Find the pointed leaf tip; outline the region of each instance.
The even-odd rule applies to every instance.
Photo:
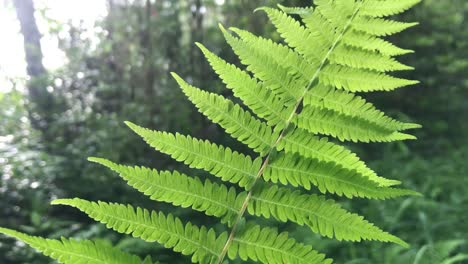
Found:
[[[183,80],[177,73],[173,72],[171,72],[172,77],[174,78],[176,82],[180,85],[180,84]]]
[[[230,27],[229,30],[230,30],[237,33],[239,31],[240,31],[242,30],[236,27]]]
[[[129,121],[124,121],[125,125],[127,125],[130,129],[134,130],[138,128],[139,127],[135,124]]]
[[[96,162],[97,163],[101,160],[103,159],[96,157],[88,157],[87,160],[91,162]]]
[[[226,30],[224,26],[223,27],[222,23],[218,23],[218,26],[219,28],[223,33],[227,31]]]
[[[406,194],[404,195],[409,196],[417,197],[421,197],[425,196],[421,193],[413,190],[405,189],[399,189],[402,190],[406,191]]]
[[[265,11],[270,8],[264,6],[263,7],[259,7],[255,9],[254,8],[254,13],[260,11]]]
[[[209,52],[209,50],[202,44],[197,42],[196,45],[204,54],[207,52]]]
[[[408,243],[401,239],[396,240],[398,241],[393,241],[396,243],[400,245],[405,248],[410,248],[410,245]]]
[[[17,231],[12,229],[1,227],[0,228],[0,233],[5,235],[8,236],[13,237],[17,237],[15,236],[19,234],[19,232]]]
[[[74,200],[72,199],[55,199],[57,200],[53,200],[51,203],[51,205],[68,205],[70,201]]]
[[[199,43],[200,42],[195,42],[195,44],[198,48],[202,50],[205,49],[206,49],[203,44]]]
[[[117,165],[116,164],[108,160],[103,158],[94,157],[90,157],[89,156],[88,161],[96,163],[109,168],[113,165]]]

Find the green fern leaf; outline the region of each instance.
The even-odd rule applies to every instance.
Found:
[[[358,241],[362,239],[378,240],[387,242],[389,241],[405,245],[401,240],[381,230],[364,220],[360,216],[348,213],[332,201],[320,196],[302,194],[298,191],[292,192],[288,189],[274,186],[257,190],[252,198],[253,202],[249,206],[247,211],[251,214],[268,218],[272,216],[282,222],[290,221],[309,226],[315,232],[328,237],[334,237],[345,240]],[[224,185],[220,185],[207,180],[203,183],[199,178],[186,176],[177,172],[160,172],[142,167],[134,167],[119,165],[104,159],[96,158],[90,158],[89,160],[103,165],[118,173],[131,186],[148,196],[153,200],[171,203],[176,206],[187,207],[203,212],[208,215],[222,218],[224,222],[232,222],[233,218],[240,209],[241,202],[246,198],[247,192],[237,193],[234,188],[227,189]],[[338,219],[345,219],[344,223]]]
[[[417,81],[406,80],[393,77],[387,75],[366,70],[351,68],[345,66],[333,65],[324,65],[322,70],[319,66],[319,80],[322,84],[329,85],[354,92],[359,91],[377,91],[382,90],[389,91],[401,87],[417,83]],[[321,47],[308,44],[313,43],[311,35],[315,36],[318,34],[313,34],[293,19],[286,14],[274,9],[263,8],[268,15],[280,34],[288,44],[311,61],[321,61],[323,64],[329,60],[338,57],[333,53],[336,52],[335,46],[342,37],[346,36],[348,32],[343,32],[341,38],[338,38],[332,43],[328,41],[323,43]],[[357,9],[350,1],[341,1],[336,3],[339,8],[347,11],[338,12],[333,8],[322,8],[319,10],[325,10],[328,15],[335,17],[339,14],[339,18],[344,17],[343,12],[353,15]],[[345,65],[356,65],[358,60],[351,61],[347,60]],[[347,24],[343,25],[337,25],[333,25],[338,28],[343,27],[346,29]],[[401,69],[403,67],[395,62],[396,67]],[[339,56],[343,64],[345,56]],[[372,63],[367,62],[367,68]],[[381,61],[380,65],[383,65]]]
[[[418,81],[409,80],[393,77],[386,74],[367,70],[350,68],[338,65],[326,65],[320,73],[320,83],[334,87],[338,89],[343,89],[352,92],[361,92],[384,91],[390,91],[402,87],[419,83]]]
[[[78,240],[61,238],[61,240],[47,239],[29,235],[13,230],[4,228],[0,228],[0,233],[10,236],[22,241],[45,255],[57,260],[58,263],[71,264],[78,264],[82,263],[93,264],[139,264],[144,262],[137,256],[126,253],[116,248],[101,242],[86,240]],[[149,257],[146,261],[152,262]]]
[[[178,77],[176,78],[189,98],[213,121],[220,124],[224,128],[232,135],[248,145],[253,149],[263,153],[272,146],[273,142],[272,132],[267,126],[256,120],[238,106],[232,107],[230,101],[218,96],[204,92],[193,87],[184,82]],[[354,105],[345,99],[340,102],[336,103],[341,108],[356,105],[364,109],[363,113],[370,109],[368,116],[368,120],[377,120],[382,113],[362,103],[362,99],[353,101]],[[297,146],[301,149],[300,154],[315,153],[320,157],[329,155],[333,157],[337,150],[333,147],[325,148],[331,151],[328,154],[320,155],[320,151],[315,151],[307,146],[314,143],[309,141],[307,144],[298,144],[293,141],[293,146]],[[396,125],[401,124],[395,121],[383,116],[381,124],[392,124],[392,120]],[[355,165],[359,160],[352,159],[343,163],[344,167],[347,163]],[[344,160],[344,155],[338,155],[333,161],[338,162]],[[289,145],[281,143],[281,149],[290,149]],[[375,175],[375,173],[371,172],[366,168],[364,174]],[[360,108],[348,108],[350,114]],[[364,165],[350,167],[353,169],[366,166]],[[320,140],[317,139],[313,141],[320,144]],[[319,88],[314,88],[317,94]],[[252,129],[248,129],[253,122]],[[325,151],[322,147],[318,149]],[[341,151],[339,153],[343,154],[345,152]],[[311,135],[305,135],[306,138]],[[396,183],[392,180],[391,183]],[[289,142],[287,140],[282,142]],[[305,143],[305,141],[300,142]]]
[[[398,62],[394,59],[390,57],[380,54],[376,52],[366,51],[354,48],[352,48],[342,45],[338,45],[330,56],[330,62],[333,63],[353,68],[373,70],[381,72],[384,72],[400,70],[410,70],[414,68],[409,67]]]
[[[221,96],[203,91],[188,84],[174,73],[174,77],[188,98],[194,103],[201,113],[202,113],[215,123],[219,124],[229,134],[262,155],[265,155],[271,148],[275,140],[279,135],[278,131],[273,132],[271,128],[264,123],[254,117],[248,112],[244,110],[240,106]]]
[[[232,150],[229,148],[217,145],[208,141],[199,140],[188,136],[184,136],[177,133],[175,135],[170,133],[158,131],[152,131],[148,129],[140,127],[130,122],[125,122],[133,131],[144,139],[149,145],[162,152],[169,155],[176,160],[184,163],[193,168],[202,169],[209,172],[225,181],[229,181],[233,183],[237,183],[242,187],[247,187],[252,184],[260,167],[261,159],[257,159],[253,160],[249,157]]]
[[[295,58],[288,61],[292,61],[294,65],[306,65],[302,59],[302,61],[296,56],[291,56],[293,53],[288,50],[288,48],[275,44],[270,41],[260,38],[256,38],[252,35],[243,31],[234,29],[234,31],[240,35],[244,39],[248,41],[253,43],[252,45],[258,47],[255,49],[260,50],[264,49],[269,51],[273,54],[279,54],[275,57],[284,58],[288,58],[293,57]],[[353,116],[360,117],[355,110],[350,107],[350,112],[354,113]],[[302,83],[304,84],[308,82],[308,80],[302,76],[298,76],[303,80]],[[296,73],[297,73],[292,65],[289,69]],[[245,52],[246,56],[253,53],[250,50],[249,52]],[[388,65],[388,62],[382,62],[381,65]],[[375,60],[369,60],[369,63],[375,63]],[[387,69],[389,66],[382,66],[382,69]],[[302,75],[306,75],[307,73],[302,72]],[[313,88],[311,94],[315,93]],[[387,123],[381,122],[379,124],[385,124]],[[366,121],[369,121],[369,118],[366,118]],[[308,68],[304,66],[300,68]],[[274,75],[274,72],[269,74]],[[326,114],[325,112],[321,115]],[[298,77],[295,77],[297,79]],[[333,95],[330,96],[333,97]],[[323,104],[326,105],[326,103]]]
[[[417,124],[405,123],[395,120],[387,116],[381,111],[377,109],[370,103],[365,100],[361,97],[348,92],[334,89],[326,86],[318,85],[305,95],[303,102],[305,106],[310,105],[315,107],[327,109],[342,113],[346,115],[358,118],[377,125],[380,127],[393,131],[400,131],[409,129],[420,128],[421,126]]]
[[[403,31],[414,26],[418,25],[418,23],[414,23],[400,22],[386,19],[365,17],[357,17],[351,25],[352,29],[356,31],[366,33],[375,36],[389,36]]]
[[[343,43],[353,47],[362,48],[365,50],[376,51],[388,56],[400,55],[412,52],[412,51],[399,48],[389,42],[373,36],[388,36],[402,31],[417,24],[418,23],[407,23],[381,19],[371,18],[363,16],[358,16],[350,23],[351,30],[345,33],[342,38]],[[336,33],[334,34],[335,29],[325,17],[321,14],[321,7],[318,12],[313,13],[304,11],[299,13],[306,27],[313,33],[320,36],[325,43],[330,47],[336,37]],[[285,12],[289,14],[287,9],[282,8]]]
[[[285,47],[281,45],[273,43],[272,41],[256,37],[249,33],[238,29],[232,29],[244,40],[252,46],[257,47],[254,49],[259,51],[263,50],[267,54],[277,54],[274,58],[278,58],[282,64],[288,64],[288,73],[296,79],[302,79],[301,83],[305,85],[308,81],[306,76],[311,75],[313,71],[310,64],[309,64],[292,51]],[[355,113],[361,113],[350,107],[348,113],[353,113],[353,116],[357,117],[361,117],[360,115]],[[251,56],[252,52],[250,50],[249,52],[245,52],[245,56]],[[315,89],[311,89],[310,95],[315,93]],[[381,65],[387,65],[389,62],[382,62]],[[369,63],[375,63],[375,60],[369,60]],[[387,69],[387,66],[382,66],[382,69]],[[330,95],[332,102],[334,94]],[[365,117],[366,121],[373,120]],[[256,72],[252,67],[251,72]],[[325,105],[330,101],[325,101],[324,104]],[[380,122],[380,124],[387,124],[384,122]],[[269,75],[276,75],[270,72]],[[300,86],[298,90],[303,91],[301,88]],[[330,109],[334,110],[337,108],[332,108]],[[251,59],[255,58],[253,55]],[[264,65],[264,63],[260,65]]]
[[[272,41],[272,40],[257,36],[245,30],[243,30],[233,27],[229,28],[238,35],[247,45],[258,52],[270,57],[278,63],[282,65],[287,68],[288,73],[293,76],[298,75],[308,76],[310,77],[314,74],[316,70],[317,64],[313,64],[305,59],[299,54],[292,49],[285,45],[278,43]],[[255,69],[251,71],[255,74]],[[303,87],[297,87],[297,89],[301,89]],[[308,81],[308,77],[304,79]]]
[[[215,71],[227,86],[227,88],[232,89],[235,96],[241,99],[245,105],[251,109],[253,113],[260,117],[265,119],[270,126],[284,127],[285,122],[288,118],[288,113],[292,112],[292,107],[286,108],[284,106],[284,102],[263,85],[252,78],[247,73],[228,63],[223,60],[209,51],[201,45],[198,45],[208,60]]]
[[[298,15],[306,17],[312,14],[313,10],[313,7],[288,7],[278,4],[278,7],[284,12],[291,15]]]
[[[315,38],[318,43],[314,44],[322,50],[332,46],[339,33],[335,29],[328,19],[323,16],[318,10],[310,15],[305,15],[301,16],[303,22],[306,27],[311,33]],[[324,53],[321,54],[324,55]]]
[[[218,124],[229,134],[258,154],[253,157],[234,151],[230,148],[188,136],[146,129],[129,122],[125,123],[152,147],[195,169],[202,169],[227,182],[236,184],[246,189],[241,191],[237,187],[185,175],[178,172],[160,171],[143,167],[119,165],[104,159],[90,158],[118,173],[127,183],[153,200],[195,210],[221,219],[232,230],[218,235],[214,230],[185,223],[173,216],[127,205],[71,199],[56,200],[52,203],[75,207],[112,229],[152,242],[156,241],[185,255],[191,255],[193,262],[222,264],[225,257],[269,263],[332,263],[324,255],[274,229],[245,222],[244,213],[308,226],[312,231],[326,237],[350,241],[375,240],[408,246],[403,240],[380,229],[360,216],[346,211],[333,201],[321,195],[311,194],[278,185],[289,185],[310,190],[314,185],[320,192],[355,198],[385,199],[408,195],[420,195],[416,192],[390,187],[401,182],[380,177],[353,153],[347,149],[314,134],[328,135],[342,141],[367,142],[383,142],[416,138],[401,131],[421,127],[416,124],[401,122],[390,117],[353,92],[389,91],[419,82],[391,76],[389,72],[413,69],[395,60],[395,56],[412,52],[398,47],[381,37],[395,34],[417,24],[389,20],[383,17],[400,13],[415,5],[420,0],[313,0],[316,6],[308,8],[280,7],[283,11],[262,7],[284,41],[284,45],[233,27],[230,32],[219,26],[225,38],[247,70],[242,70],[218,57],[201,44],[196,43],[214,70],[233,93],[249,110],[220,95],[207,92],[190,85],[177,75],[173,75],[187,97],[208,119]],[[90,241],[50,240],[30,236],[8,229],[0,229],[4,233],[18,238],[64,263],[92,263],[96,260],[114,263],[151,262]],[[299,15],[300,21],[288,14]]]
[[[226,186],[214,183],[208,180],[202,181],[197,177],[189,177],[179,172],[159,171],[152,169],[137,166],[133,167],[116,164],[108,160],[100,158],[89,158],[90,161],[98,163],[105,166],[118,173],[128,184],[149,197],[151,199],[156,201],[167,202],[183,208],[190,207],[197,211],[203,212],[207,215],[222,218],[224,223],[232,220],[239,210],[243,196],[238,196],[236,190],[232,187],[228,189]]]
[[[269,218],[272,216],[278,220],[283,222],[290,221],[309,226],[313,232],[332,238],[334,237],[339,240],[358,241],[362,239],[369,240],[377,240],[387,242],[393,242],[401,245],[407,247],[408,244],[396,237],[383,231],[367,221],[361,216],[347,212],[332,200],[327,200],[324,196],[303,194],[298,191],[292,191],[287,188],[280,188],[276,186],[268,186],[268,188],[259,188],[258,192],[252,197],[252,204],[247,208],[250,214]]]
[[[362,7],[364,1],[347,0],[333,1],[326,0],[324,1],[318,0],[316,11],[321,13],[329,22],[335,28],[341,30],[341,35],[346,34],[348,30],[350,25],[354,22],[354,20],[360,16],[360,11]]]
[[[223,243],[227,238],[227,233],[225,232],[218,236],[213,229],[208,229],[204,226],[200,227],[188,223],[184,225],[180,219],[171,215],[166,216],[162,213],[150,212],[146,209],[134,208],[128,205],[100,202],[91,202],[75,198],[73,199],[61,199],[53,201],[53,204],[68,205],[76,208],[110,228],[120,233],[131,234],[135,237],[139,237],[148,242],[156,241],[161,244],[185,255],[192,255],[193,263],[214,263],[219,256]],[[331,260],[324,260],[324,255],[316,252],[309,246],[305,246],[288,237],[286,233],[277,234],[273,229],[252,225],[246,227],[245,231],[255,236],[247,236],[240,235],[235,238],[229,253],[229,258],[234,259],[239,255],[243,260],[245,257],[265,263],[313,263],[331,263]],[[245,250],[249,251],[245,256]],[[292,256],[291,252],[297,253]],[[266,256],[271,256],[267,260]]]
[[[420,0],[365,0],[362,8],[360,12],[362,15],[374,17],[381,17],[395,15],[406,11],[415,5],[422,1]]]
[[[227,41],[241,60],[241,63],[247,66],[247,70],[251,72],[279,97],[283,99],[285,105],[296,104],[299,99],[303,94],[310,80],[299,75],[312,75],[316,66],[312,65],[301,56],[286,46],[275,43],[270,40],[258,37],[246,31],[235,28],[230,29],[239,35],[240,39],[234,37],[225,31],[224,34]]]
[[[137,207],[136,209],[129,205],[100,202],[91,202],[81,199],[75,198],[73,199],[61,199],[53,201],[52,204],[57,205],[66,205],[74,207],[85,213],[95,220],[120,233],[131,234],[148,242],[152,242],[156,241],[161,244],[185,255],[192,255],[192,261],[196,263],[212,263],[218,257],[218,253],[221,249],[220,246],[226,239],[226,232],[217,237],[213,229],[208,229],[204,226],[198,227],[189,223],[184,225],[181,220],[175,217],[170,214],[166,216],[162,213],[158,213]]]
[[[382,186],[389,186],[399,184],[401,183],[399,181],[391,180],[377,176],[375,172],[366,166],[366,164],[362,161],[353,153],[344,147],[328,141],[327,138],[321,138],[314,136],[300,128],[296,128],[285,135],[282,141],[277,146],[278,150],[283,150],[287,153],[296,153],[306,158],[314,158],[322,161],[335,163],[341,166],[345,169],[351,170],[355,170],[359,173]]]
[[[386,74],[370,71],[369,70],[355,69],[337,65],[329,65],[324,67],[320,74],[320,82],[325,85],[329,85],[334,87],[352,92],[362,92],[385,91],[390,91],[402,87],[419,83],[418,81],[414,81],[402,79],[390,76]]]
[[[233,239],[233,243],[229,249],[228,255],[232,260],[237,254],[243,260],[245,261],[249,259],[262,262],[262,263],[275,264],[291,263],[292,264],[328,264],[332,263],[332,259],[325,259],[325,256],[316,252],[309,246],[298,243],[293,239],[288,237],[288,233],[278,233],[274,228],[261,228],[257,225],[249,223],[243,231],[239,233],[237,237]]]
[[[310,191],[311,185],[315,185],[323,193],[331,193],[350,198],[356,197],[360,197],[376,199],[385,199],[402,196],[411,195],[420,195],[414,191],[378,186],[380,185],[355,171],[344,169],[339,165],[329,162],[323,162],[311,158],[307,159],[299,157],[296,155],[280,154],[275,160],[271,161],[265,170],[263,177],[266,181],[270,181],[274,183],[289,184],[295,187],[300,186]]]
[[[415,139],[415,136],[389,130],[362,119],[342,114],[333,110],[320,109],[310,106],[304,108],[302,112],[293,120],[299,127],[305,129],[314,134],[318,133],[326,135],[330,135],[343,141],[348,140],[356,142],[387,142],[401,140]]]
[[[342,40],[345,45],[352,47],[359,48],[364,50],[375,51],[379,52],[384,55],[389,56],[393,56],[406,54],[414,52],[412,50],[402,49],[387,41],[367,33],[361,32],[357,32],[351,31],[344,36]]]
[[[328,51],[328,44],[315,35],[304,27],[300,25],[300,23],[281,11],[270,8],[261,8],[261,10],[265,11],[273,24],[276,26],[277,30],[287,43],[299,53],[309,60],[311,64],[319,65],[322,60]]]

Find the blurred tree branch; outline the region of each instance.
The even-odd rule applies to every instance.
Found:
[[[33,127],[43,132],[47,129],[48,125],[51,121],[52,116],[47,114],[52,107],[53,103],[53,96],[48,92],[44,81],[47,79],[47,72],[42,62],[43,57],[40,40],[41,39],[41,35],[38,29],[34,14],[35,10],[34,4],[32,0],[13,0],[17,16],[20,23],[21,32],[24,39],[24,49],[26,57],[27,69],[27,73],[30,78],[27,87],[30,102],[32,103],[28,108],[29,118]]]
[[[27,71],[28,75],[32,77],[36,77],[47,73],[42,63],[43,54],[42,53],[40,39],[41,39],[41,35],[38,29],[34,15],[35,9],[32,0],[13,0],[18,18],[21,28],[21,32],[24,38],[24,47],[26,56],[27,66]]]

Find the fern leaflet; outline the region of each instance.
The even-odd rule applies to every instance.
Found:
[[[103,242],[84,240],[67,239],[63,238],[60,240],[48,239],[27,235],[14,230],[4,228],[0,228],[0,232],[8,236],[16,238],[20,240],[46,255],[58,261],[58,263],[71,264],[81,263],[96,264],[149,264],[153,263],[150,257],[147,257],[144,261],[137,256],[129,254],[110,246]]]

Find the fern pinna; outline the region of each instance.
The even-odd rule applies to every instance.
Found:
[[[220,95],[204,91],[189,84],[176,74],[172,74],[187,97],[206,117],[220,126],[229,134],[258,154],[254,157],[237,152],[227,147],[186,135],[150,130],[128,122],[129,127],[155,149],[192,168],[205,170],[227,184],[222,184],[173,171],[160,171],[143,167],[123,166],[101,158],[89,158],[94,162],[101,164],[118,173],[127,183],[153,200],[191,208],[217,218],[227,227],[225,232],[217,232],[211,228],[193,225],[172,215],[115,203],[93,202],[80,199],[60,199],[52,203],[75,207],[115,231],[135,236],[150,242],[156,241],[185,255],[191,255],[194,263],[220,263],[237,258],[265,263],[332,263],[331,259],[274,228],[258,226],[254,221],[245,221],[246,214],[309,226],[312,231],[325,237],[350,241],[373,240],[396,243],[407,247],[405,242],[368,222],[361,216],[348,212],[324,194],[333,194],[350,198],[388,199],[406,195],[418,195],[413,191],[393,187],[401,182],[380,177],[348,149],[328,140],[326,135],[342,141],[365,142],[385,142],[415,138],[405,132],[420,125],[397,121],[382,112],[354,92],[389,91],[418,82],[390,76],[389,72],[412,69],[396,60],[396,56],[412,52],[398,47],[382,38],[402,31],[416,24],[399,22],[384,18],[406,11],[420,0],[314,0],[315,7],[301,8],[260,8],[270,19],[285,42],[281,44],[240,29],[220,27],[225,39],[247,70],[242,70],[218,57],[201,44],[196,43],[223,82],[244,105],[240,105]],[[0,229],[3,233],[18,238],[63,263],[116,263],[151,262],[90,241],[48,240],[30,236],[6,229]]]

